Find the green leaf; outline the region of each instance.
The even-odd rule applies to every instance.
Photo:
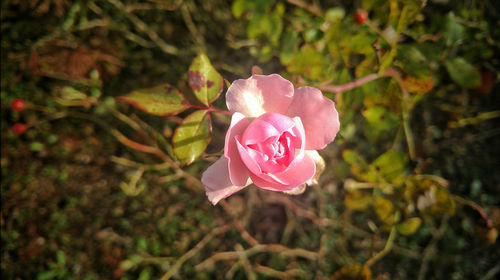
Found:
[[[287,29],[283,34],[281,41],[281,45],[280,58],[281,62],[286,65],[290,62],[295,52],[296,53],[297,52],[300,41],[296,30],[291,29]]]
[[[363,115],[371,126],[375,129],[379,131],[385,131],[390,130],[398,126],[398,118],[384,107],[378,106],[370,107],[362,112]]]
[[[411,235],[415,233],[421,225],[422,221],[419,217],[412,217],[414,218],[410,218],[402,223],[397,225],[397,227],[396,227],[398,231],[399,232],[404,235]]]
[[[188,108],[187,102],[183,95],[175,88],[167,84],[163,84],[150,88],[136,90],[124,96],[117,97],[117,99],[130,104],[143,111],[150,114],[160,116],[166,116],[179,114]]]
[[[338,22],[342,20],[344,18],[345,14],[345,10],[342,8],[337,7],[335,8],[331,8],[326,11],[325,16],[325,20],[333,23],[334,22]]]
[[[377,215],[380,219],[380,220],[384,222],[388,222],[392,219],[389,219],[394,215],[391,215],[394,209],[394,207],[391,201],[385,198],[378,196],[374,198],[374,204],[373,206]]]
[[[211,128],[210,115],[205,111],[199,110],[194,112],[185,118],[182,123],[175,131],[172,139],[174,148],[173,151],[176,157],[184,164],[190,164],[204,152],[210,140],[211,132]]]
[[[325,74],[329,59],[319,52],[311,48],[304,48],[297,53],[293,56],[290,62],[287,66],[287,70],[294,73],[300,74],[312,80],[318,80],[321,76]]]
[[[384,178],[386,181],[396,184],[402,184],[405,179],[405,170],[406,164],[408,160],[406,154],[396,151],[389,151],[379,156],[373,163],[372,161],[371,166],[375,168]]]
[[[465,88],[477,88],[480,84],[481,78],[479,72],[470,64],[464,59],[460,57],[456,57],[458,58],[454,58],[446,60],[445,65],[451,78],[457,83],[461,86]]]
[[[283,28],[282,19],[277,13],[272,13],[274,14],[268,15],[269,19],[270,27],[267,31],[267,33],[269,38],[272,43],[276,43],[279,41],[281,33]]]
[[[364,210],[371,204],[372,200],[372,199],[371,195],[367,193],[360,190],[353,190],[348,193],[345,198],[344,201],[345,206],[351,209],[360,211]]]
[[[43,143],[37,141],[33,141],[35,142],[30,143],[29,149],[31,150],[29,151],[37,152],[42,151],[44,147]]]
[[[199,101],[208,106],[209,105],[218,98],[223,88],[223,78],[212,65],[208,57],[204,53],[200,53],[193,61],[188,71],[188,80],[190,88],[194,91],[195,96],[197,97]]]
[[[237,0],[233,2],[232,8],[232,12],[235,17],[235,18],[239,19],[243,14],[246,10],[249,10],[253,8],[250,1],[246,0]]]
[[[366,164],[363,158],[356,152],[352,150],[348,149],[342,151],[342,155],[345,161],[352,165],[355,165],[366,166]]]
[[[449,12],[451,13],[448,13],[445,19],[445,24],[443,32],[442,32],[445,39],[448,46],[452,46],[458,44],[462,41],[463,31],[463,26],[457,22],[456,18],[453,12]]]

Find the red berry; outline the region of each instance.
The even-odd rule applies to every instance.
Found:
[[[368,19],[368,15],[367,11],[363,10],[358,10],[355,16],[355,21],[360,24],[362,24]]]
[[[26,104],[24,100],[20,99],[14,99],[11,104],[11,108],[15,111],[19,111],[18,112],[22,111],[26,108]]]
[[[25,124],[21,123],[15,123],[12,127],[12,129],[15,133],[20,135],[24,133],[25,132],[27,128]]]

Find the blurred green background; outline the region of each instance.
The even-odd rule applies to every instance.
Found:
[[[1,144],[1,211],[2,279],[298,279],[496,279],[500,273],[500,253],[497,237],[500,226],[500,101],[498,75],[500,64],[500,8],[497,1],[399,0],[318,1],[304,0],[209,0],[136,1],[8,0],[1,2]],[[212,141],[198,162],[183,167],[171,153],[171,136],[187,113],[168,117],[151,116],[115,99],[135,90],[169,83],[193,99],[187,80],[187,69],[199,52],[206,53],[215,69],[228,81],[250,77],[253,65],[259,65],[264,74],[279,73],[298,86],[307,85],[321,88],[326,96],[336,101],[342,126],[336,140],[320,153],[327,162],[319,184],[294,197],[250,187],[225,200],[220,206],[211,206],[197,180],[222,148],[228,117],[216,114],[212,118]],[[160,147],[176,165],[166,165],[158,157],[129,148],[119,136]],[[348,91],[334,87],[368,76],[376,79]],[[15,111],[11,104],[14,99],[24,99],[27,109]],[[214,106],[226,110],[223,95]]]

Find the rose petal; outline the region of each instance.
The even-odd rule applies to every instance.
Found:
[[[273,112],[270,112],[260,116],[257,120],[266,122],[273,126],[276,130],[278,130],[279,134],[281,134],[286,131],[293,127],[295,124],[293,120],[289,117],[282,114],[277,113]]]
[[[333,141],[339,131],[340,125],[338,113],[335,107],[335,103],[322,95],[320,90],[310,87],[301,87],[296,89],[293,98],[293,100],[286,114],[291,117],[299,116],[301,119],[305,130],[306,150],[315,150],[322,149],[329,143]]]
[[[288,191],[284,191],[284,193],[292,195],[299,195],[303,193],[306,189],[306,184],[303,184],[299,186],[294,188],[295,189],[292,189]]]
[[[246,145],[250,145],[260,143],[265,141],[269,138],[274,136],[275,138],[279,137],[280,133],[273,125],[265,121],[258,119],[256,119],[250,123],[250,124],[244,132],[241,140],[242,144]]]
[[[271,75],[253,75],[247,79],[240,79],[233,82],[226,93],[226,103],[230,112],[239,112],[248,117],[257,117],[267,112],[272,112],[285,114],[292,101],[294,93],[293,84],[276,73]]]
[[[316,171],[313,177],[306,182],[307,186],[308,185],[318,184],[320,176],[325,169],[325,162],[324,160],[319,153],[315,150],[307,150],[309,151],[305,151],[308,157],[309,156],[315,163],[316,167]]]
[[[213,164],[203,173],[201,181],[205,185],[206,189],[206,195],[213,205],[217,204],[221,199],[225,198],[238,191],[246,187],[246,186],[251,183],[248,179],[244,186],[234,186],[231,182],[229,177],[228,162],[225,157],[222,157]]]
[[[242,114],[237,112],[232,115],[231,123],[225,138],[225,142],[224,155],[228,161],[229,175],[232,183],[237,186],[244,186],[249,178],[248,171],[241,159],[238,150],[236,143],[236,136],[240,136],[245,130],[249,124],[249,120]]]
[[[304,149],[306,145],[306,141],[301,141],[301,146],[295,151],[296,155],[287,167],[287,168],[280,172],[273,173],[272,176],[273,179],[283,184],[289,184],[293,185],[295,183],[293,178],[289,178],[289,173],[291,169],[297,168],[295,166],[302,163],[304,157],[307,157]],[[300,117],[294,117],[293,119],[296,125],[294,128],[296,132],[297,136],[295,139],[300,139],[304,137],[304,128],[301,121]],[[312,177],[314,175],[314,174],[310,176]]]
[[[264,179],[263,177],[253,173],[250,173],[250,177],[254,184],[259,187],[263,189],[274,191],[288,191],[294,189],[294,188],[303,184],[312,177],[315,173],[315,165],[313,160],[306,155],[300,162],[298,162],[291,168],[282,174],[283,178],[287,178],[287,184],[282,184],[277,181],[273,182]]]

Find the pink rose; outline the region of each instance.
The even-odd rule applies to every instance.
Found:
[[[233,113],[230,126],[225,139],[224,155],[203,173],[202,179],[209,200],[215,205],[219,201],[244,188],[253,182],[256,186],[266,190],[294,192],[304,188],[305,184],[315,183],[313,177],[316,171],[315,158],[319,157],[316,150],[321,149],[334,140],[340,126],[338,115],[334,102],[323,96],[320,90],[310,87],[301,87],[294,90],[293,84],[276,73],[271,75],[255,75],[245,80],[241,79],[233,82],[226,93],[226,101],[229,111]]]

